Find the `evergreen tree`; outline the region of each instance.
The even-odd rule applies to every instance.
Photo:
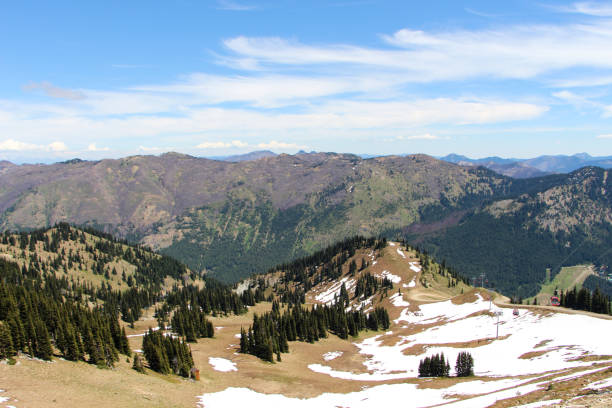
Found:
[[[455,368],[456,373],[457,377],[465,377],[474,375],[473,368],[474,363],[472,355],[468,352],[460,352],[457,357]]]

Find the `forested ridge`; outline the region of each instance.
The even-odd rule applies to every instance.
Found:
[[[86,361],[101,367],[112,367],[121,354],[132,355],[121,321],[131,324],[140,318],[144,309],[157,304],[156,314],[162,330],[169,324],[175,334],[161,337],[161,332],[147,332],[144,353],[151,370],[188,376],[194,363],[187,342],[195,342],[198,338],[214,336],[214,329],[206,315],[246,313],[246,305],[253,305],[262,293],[248,290],[238,295],[227,286],[189,271],[183,264],[171,258],[128,243],[92,229],[82,229],[63,223],[51,228],[25,233],[6,232],[0,236],[0,250],[5,258],[0,258],[0,358],[8,358],[20,353],[47,360],[59,356],[71,361]],[[144,366],[141,357],[135,357],[135,368],[142,370]]]

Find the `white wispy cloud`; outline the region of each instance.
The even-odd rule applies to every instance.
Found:
[[[247,59],[251,65],[272,67],[276,65],[325,67],[332,65],[351,65],[356,68],[375,67],[391,72],[402,72],[406,82],[424,82],[478,78],[499,78],[522,79],[534,78],[543,74],[579,67],[612,69],[612,30],[607,20],[596,20],[579,24],[549,24],[515,25],[491,29],[469,30],[453,30],[430,32],[406,28],[389,35],[380,36],[388,46],[376,48],[342,44],[322,45],[311,45],[276,37],[257,38],[240,36],[223,41],[226,48],[234,54],[227,57],[236,61]]]
[[[108,147],[97,147],[95,143],[88,144],[87,151],[92,152],[110,151],[110,148]]]
[[[440,140],[441,138],[442,137],[433,134],[427,133],[423,133],[425,134],[409,135],[400,135],[396,137],[396,140]]]
[[[223,10],[238,11],[247,11],[252,10],[257,8],[256,6],[252,5],[248,5],[228,0],[217,0],[217,9]]]
[[[0,142],[0,151],[27,151],[42,150],[56,152],[62,152],[68,150],[68,149],[65,143],[60,141],[56,141],[52,142],[47,145],[36,144],[34,143],[24,142],[12,139],[7,139]]]
[[[304,149],[308,148],[307,146],[293,143],[289,143],[277,141],[274,140],[266,143],[259,143],[256,147],[261,149],[278,150],[291,150]]]
[[[47,81],[40,82],[31,82],[23,86],[23,89],[27,91],[36,90],[41,90],[48,96],[54,98],[66,99],[73,100],[77,100],[84,99],[85,95],[81,92],[75,90],[58,87]]]
[[[599,134],[601,135],[597,135],[596,138],[601,139],[612,139],[612,134]]]
[[[39,90],[52,97],[64,99],[41,104],[0,99],[0,134],[15,136],[0,143],[0,150],[27,150],[68,151],[66,146],[83,145],[83,134],[115,152],[117,144],[130,142],[130,149],[152,153],[170,150],[162,147],[149,147],[149,143],[161,146],[178,136],[181,146],[193,149],[245,149],[250,148],[290,150],[316,146],[313,140],[321,141],[363,132],[374,137],[400,134],[403,140],[437,140],[436,125],[448,126],[481,125],[530,120],[544,116],[548,110],[560,104],[592,108],[605,117],[612,116],[612,106],[575,88],[612,84],[612,27],[609,19],[594,17],[596,10],[591,3],[575,3],[573,7],[586,15],[580,24],[527,24],[476,29],[426,31],[408,28],[381,36],[381,45],[367,47],[349,44],[308,44],[280,37],[259,38],[240,36],[224,40],[225,54],[218,56],[227,65],[241,69],[227,74],[190,73],[163,83],[137,84],[121,89],[64,89],[47,82],[32,82],[23,87],[27,90]],[[463,96],[455,86],[420,92],[417,83],[461,81],[472,79],[480,81],[525,80],[530,84],[541,83],[544,89],[539,96],[497,96],[493,90],[490,94]],[[112,151],[91,142],[84,152]],[[443,94],[445,89],[453,89],[451,96]],[[584,75],[589,71],[598,72],[596,76]],[[430,134],[419,129],[432,129]]]
[[[594,16],[604,17],[608,17],[612,16],[612,3],[606,2],[574,2],[571,6],[567,7],[562,7],[556,8],[562,11],[576,13],[584,14]]]
[[[234,141],[226,142],[219,141],[213,142],[209,141],[198,144],[195,148],[204,149],[211,149],[234,148],[241,148],[248,147],[248,143],[243,142],[239,140],[232,140]]]

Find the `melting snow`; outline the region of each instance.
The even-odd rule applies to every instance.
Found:
[[[410,268],[413,272],[418,273],[421,271],[421,267],[419,266],[417,262],[409,262]]]
[[[396,284],[401,282],[401,277],[390,273],[388,270],[384,270],[380,275],[374,275],[377,277],[381,278],[385,278],[385,277],[393,283]]]
[[[403,295],[400,293],[396,293],[396,294],[392,296],[389,298],[394,306],[399,307],[409,306],[409,302],[408,302],[403,299]]]
[[[222,358],[213,357],[209,357],[209,363],[213,368],[214,370],[224,372],[237,371],[237,369],[236,364],[229,360]]]
[[[347,277],[345,277],[338,281],[332,285],[326,290],[319,294],[315,296],[316,300],[325,304],[333,303],[335,297],[339,295],[343,282],[347,290],[347,291],[351,288],[356,285],[356,281],[354,279],[350,279]]]
[[[554,400],[539,401],[537,402],[511,407],[514,408],[540,408],[560,403],[563,401],[560,399],[556,399]]]
[[[333,351],[335,352],[330,352],[323,354],[323,357],[325,361],[330,361],[343,355],[343,352],[337,351]]]
[[[138,337],[143,337],[147,332],[148,334],[148,330],[143,333],[139,334],[128,335],[125,337],[129,338]],[[159,329],[159,327],[155,327],[151,329],[154,331],[160,330]]]
[[[396,250],[399,255],[403,258],[404,258],[405,260],[406,256],[400,248],[397,248]]]
[[[360,391],[346,394],[332,393],[325,393],[316,397],[308,399],[289,398],[278,394],[263,394],[244,388],[229,388],[220,392],[203,395],[199,397],[199,406],[209,408],[223,407],[236,405],[240,401],[249,401],[249,406],[256,408],[266,408],[272,406],[288,406],[301,408],[350,406],[355,408],[376,407],[387,404],[395,406],[400,399],[410,401],[410,406],[416,408],[437,405],[442,407],[463,408],[476,408],[487,407],[497,400],[516,396],[517,392],[523,394],[534,391],[540,388],[541,384],[520,385],[531,380],[500,380],[491,382],[473,381],[459,383],[445,389],[419,388],[418,384],[388,384],[367,388]],[[493,392],[492,394],[459,401],[451,395],[479,394]]]
[[[586,389],[594,389],[596,390],[609,387],[612,387],[612,377],[609,378],[591,383],[584,387]]]
[[[581,315],[568,315],[556,314],[540,316],[528,311],[519,317],[513,316],[512,309],[501,309],[492,304],[490,311],[499,313],[499,336],[496,340],[498,317],[485,314],[467,317],[472,314],[489,310],[489,303],[480,297],[476,302],[456,305],[449,301],[420,305],[420,312],[412,313],[406,307],[395,323],[405,322],[416,325],[441,323],[413,335],[401,337],[395,345],[383,346],[379,335],[355,344],[367,358],[364,364],[370,373],[360,374],[335,371],[328,367],[317,365],[310,365],[311,370],[346,379],[381,381],[411,377],[416,377],[419,361],[427,355],[444,352],[452,366],[460,349],[446,345],[450,343],[475,342],[470,351],[475,361],[474,369],[477,375],[502,376],[524,375],[591,365],[587,362],[571,361],[586,355],[608,355],[609,351],[606,337],[599,334],[612,331],[612,321]],[[416,345],[427,345],[426,350],[419,355],[404,355],[403,350]],[[531,351],[541,351],[545,353],[528,359],[519,357]],[[545,346],[534,348],[544,340],[550,340]],[[574,329],[568,332],[567,326]]]
[[[414,277],[412,280],[412,281],[407,284],[403,284],[403,287],[406,288],[411,288],[416,286],[416,282]]]

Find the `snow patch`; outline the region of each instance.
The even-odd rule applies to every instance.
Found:
[[[556,400],[552,400],[540,401],[536,402],[512,407],[513,408],[539,408],[548,406],[561,403],[563,401],[560,399],[554,399]]]
[[[399,255],[403,258],[404,258],[405,260],[406,256],[400,248],[397,248],[396,250]]]
[[[612,377],[609,378],[591,383],[584,387],[584,389],[590,389],[597,390],[609,387],[612,387]]]
[[[401,282],[401,277],[390,273],[388,270],[384,270],[380,275],[375,275],[375,277],[382,278],[382,279],[386,278],[392,282],[392,283],[396,284]]]
[[[236,364],[229,360],[223,358],[213,357],[209,357],[209,363],[213,368],[214,370],[223,372],[238,371]]]
[[[146,334],[147,334],[149,330],[146,331],[140,334],[128,335],[125,337],[129,338],[138,337],[142,337]],[[153,331],[157,331],[161,328],[157,327],[155,327],[150,329]]]
[[[412,280],[412,281],[407,284],[403,284],[403,287],[406,288],[411,288],[416,286],[416,282],[414,277]]]
[[[319,294],[315,296],[316,300],[325,304],[330,304],[334,302],[334,298],[339,295],[341,290],[342,284],[345,284],[347,291],[351,288],[356,285],[356,280],[345,277],[338,281],[332,285],[326,290]]]
[[[399,307],[410,306],[409,302],[408,302],[403,299],[403,295],[400,293],[396,293],[389,298],[394,306]]]
[[[483,408],[493,404],[497,400],[514,397],[518,394],[525,394],[539,389],[541,384],[520,385],[531,380],[501,380],[488,382],[478,381],[473,381],[456,384],[445,389],[419,388],[419,384],[388,384],[365,388],[360,391],[345,394],[335,393],[325,393],[313,398],[303,399],[286,397],[278,394],[262,394],[246,388],[229,388],[221,392],[206,394],[199,396],[199,407],[213,408],[240,405],[240,402],[249,401],[249,406],[255,408],[267,408],[271,406],[288,406],[300,408],[329,408],[341,406],[349,406],[355,408],[362,408],[385,405],[396,406],[398,401],[410,400],[410,406],[416,408],[435,406],[454,408]],[[466,394],[466,390],[470,393],[496,392],[492,394],[458,401],[453,395]]]
[[[343,352],[339,351],[332,351],[334,352],[330,352],[323,354],[323,357],[325,361],[330,361],[339,357],[343,355]]]
[[[417,273],[421,272],[421,268],[419,264],[416,262],[409,262],[410,268],[413,272]]]
[[[475,362],[474,370],[477,375],[502,377],[534,374],[587,366],[592,363],[576,360],[586,355],[608,355],[607,339],[600,334],[612,331],[612,321],[581,315],[554,314],[543,316],[527,311],[519,317],[513,316],[512,309],[502,309],[489,303],[479,296],[476,302],[456,305],[449,301],[420,305],[420,311],[414,312],[404,308],[395,323],[406,322],[413,325],[435,325],[413,335],[400,337],[395,345],[383,346],[379,335],[354,344],[366,358],[364,365],[368,371],[365,375],[333,371],[328,367],[313,367],[316,371],[340,378],[359,380],[367,379],[377,381],[416,377],[419,361],[427,355],[443,352],[452,364],[456,360],[459,349],[444,345],[449,343],[474,342],[474,346],[470,350]],[[403,350],[416,345],[427,345],[421,355],[404,355]],[[545,352],[528,359],[519,357],[534,350]],[[551,338],[551,333],[563,333],[563,336],[556,336],[544,346],[535,348],[540,343]],[[571,374],[568,378],[587,375],[583,372]],[[490,312],[484,315],[476,312]],[[566,327],[574,327],[570,332]],[[565,377],[556,380],[563,381]]]

